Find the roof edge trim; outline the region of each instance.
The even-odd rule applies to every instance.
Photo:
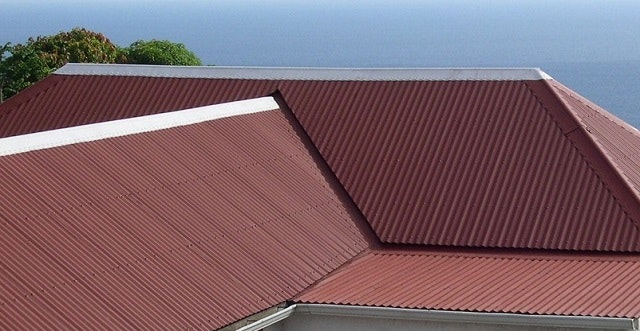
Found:
[[[140,65],[98,64],[84,64],[68,63],[53,74],[61,75],[133,76],[140,77],[186,78],[231,79],[299,80],[363,81],[451,81],[470,80],[475,81],[496,80],[500,81],[511,80],[545,80],[553,78],[538,68],[329,68],[311,67],[307,68],[299,67],[236,67],[214,66],[174,66]]]
[[[0,139],[0,156],[4,156],[73,144],[160,130],[199,123],[218,119],[279,109],[279,104],[271,97],[258,98],[219,104],[138,117],[65,128],[3,138]]]
[[[634,330],[638,330],[638,320],[634,318],[619,318],[584,316],[536,315],[500,313],[487,313],[459,311],[448,311],[413,309],[399,308],[319,304],[295,304],[272,315],[255,322],[240,329],[237,331],[257,331],[283,320],[293,315],[322,315],[365,318],[378,318],[408,320],[447,322],[494,324],[506,325],[529,326],[559,327],[570,328],[604,328]]]

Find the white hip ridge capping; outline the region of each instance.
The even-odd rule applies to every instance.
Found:
[[[277,102],[271,96],[206,106],[150,115],[64,128],[4,138],[0,138],[0,156],[3,156],[67,145],[104,139],[189,125],[218,119],[279,109]]]
[[[96,64],[78,64],[70,63],[57,70],[56,75],[128,76],[145,77],[174,78],[231,79],[293,80],[365,81],[456,81],[471,80],[475,81],[496,80],[544,80],[553,78],[538,68],[393,68],[376,68],[284,67],[235,67],[213,66],[170,66],[148,65]]]
[[[604,328],[627,330],[638,330],[638,318],[620,318],[585,316],[543,315],[535,315],[504,313],[494,313],[414,309],[323,304],[294,304],[282,310],[237,330],[238,331],[257,331],[281,321],[293,315],[319,315],[364,318],[377,318],[403,320],[463,323],[475,323],[520,326],[535,326],[546,327],[595,329]]]

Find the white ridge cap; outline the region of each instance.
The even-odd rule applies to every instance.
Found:
[[[195,66],[126,65],[111,64],[67,64],[54,73],[58,75],[91,75],[181,78],[239,79],[294,80],[322,80],[345,81],[443,81],[466,80],[538,80],[553,79],[549,75],[537,68],[325,68],[245,67]]]
[[[279,109],[277,102],[271,97],[258,98],[213,105],[157,114],[77,126],[3,138],[0,139],[0,156],[3,156],[73,144],[154,131],[204,122],[229,117]]]

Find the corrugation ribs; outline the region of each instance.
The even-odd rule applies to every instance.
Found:
[[[513,313],[616,317],[635,318],[640,315],[640,301],[637,296],[631,297],[625,294],[637,292],[635,284],[640,280],[640,262],[614,256],[594,258],[573,256],[529,256],[512,253],[507,256],[493,256],[480,253],[410,253],[373,251],[331,275],[294,300],[298,302],[377,306],[405,308]]]
[[[552,86],[555,88],[557,93],[562,100],[570,105],[575,114],[583,122],[581,123],[594,138],[599,147],[603,149],[638,193],[640,193],[640,134],[636,129],[625,123],[603,109],[560,84],[555,81]]]
[[[640,250],[640,235],[625,210],[583,156],[523,81],[450,81],[441,82],[286,82],[281,88],[291,107],[321,153],[383,242],[440,245],[588,250],[634,251]]]
[[[311,153],[294,133],[287,119],[279,109],[164,130],[13,155],[0,158],[0,183],[6,188],[0,192],[0,245],[3,253],[0,262],[0,315],[11,330],[34,329],[90,329],[94,330],[159,329],[181,330],[191,327],[198,330],[215,329],[289,299],[366,248],[368,244],[349,216],[352,208],[330,189],[332,178],[326,177],[314,162]]]
[[[277,81],[192,79],[109,76],[68,76],[52,75],[32,88],[32,92],[8,101],[0,106],[0,137],[4,137],[74,126],[191,108],[220,103],[264,96],[276,91]]]
[[[600,183],[593,180],[602,172],[590,170],[591,155],[562,134],[563,130],[576,125],[570,112],[575,112],[594,132],[594,137],[637,191],[640,183],[640,173],[637,169],[638,137],[603,117],[609,118],[556,84],[556,92],[572,110],[555,104],[551,115],[537,99],[542,88],[527,89],[527,84],[538,86],[540,82],[504,81],[292,81],[160,78],[104,76],[65,76],[64,80],[50,86],[33,100],[27,99],[18,111],[8,112],[5,123],[16,123],[16,130],[6,135],[143,115],[265,95],[279,89],[315,145],[382,240],[387,242],[469,246],[547,248],[554,249],[635,251],[640,250],[638,232],[630,218],[637,217],[638,203],[634,196],[628,199],[614,188],[611,194],[604,194],[611,186],[606,178]],[[60,95],[77,95],[71,101]]]

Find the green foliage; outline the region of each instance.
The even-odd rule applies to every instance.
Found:
[[[36,38],[29,38],[25,44],[5,45],[2,49],[3,53],[10,55],[0,57],[0,83],[5,98],[12,95],[42,79],[68,62],[85,63],[115,63],[119,61],[125,61],[117,47],[102,34],[94,32],[81,28],[76,28],[66,32],[61,32],[52,36],[40,36]]]
[[[200,59],[182,44],[163,40],[137,41],[125,48],[118,47],[102,34],[90,31],[83,28],[75,28],[67,32],[61,32],[55,35],[30,38],[23,44],[12,45],[8,43],[0,47],[0,102],[25,88],[42,79],[67,63],[123,63],[169,65],[201,65]]]
[[[201,60],[192,52],[187,49],[184,44],[171,42],[167,40],[154,40],[147,41],[139,40],[133,43],[125,50],[129,63],[138,64],[173,65],[202,65]]]

